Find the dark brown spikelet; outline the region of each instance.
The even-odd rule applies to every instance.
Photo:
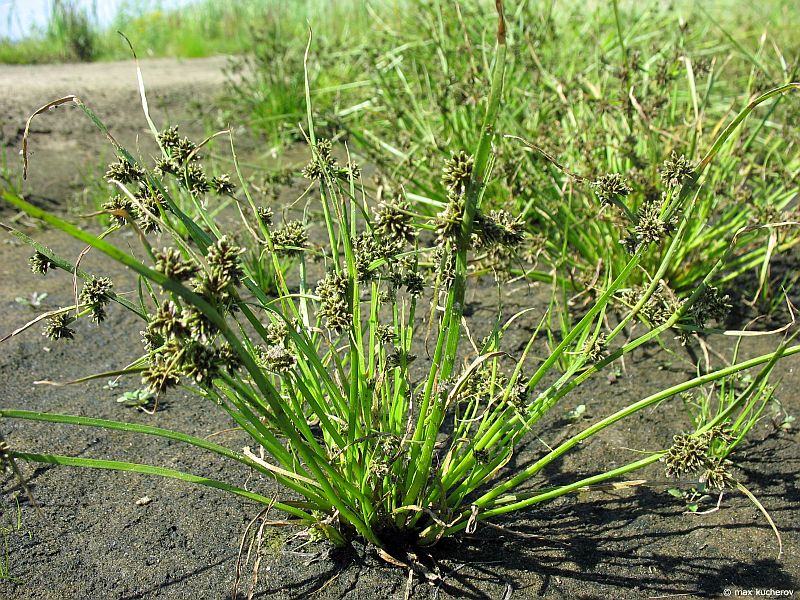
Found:
[[[610,173],[601,176],[591,184],[602,206],[607,206],[611,204],[616,200],[620,200],[630,194],[631,189],[621,175],[617,173]]]
[[[29,260],[32,273],[44,275],[56,265],[45,255],[37,251]]]

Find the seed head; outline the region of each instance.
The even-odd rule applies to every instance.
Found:
[[[423,293],[425,281],[423,276],[419,272],[417,268],[417,259],[413,256],[404,256],[393,265],[390,274],[390,278],[395,288],[404,285],[411,296],[418,297]]]
[[[145,172],[143,168],[136,163],[128,161],[125,157],[120,157],[117,162],[109,165],[105,175],[106,179],[110,181],[117,181],[123,184],[137,183],[143,181],[145,176]]]
[[[475,216],[473,235],[473,244],[479,248],[490,248],[500,246],[512,249],[519,247],[525,239],[525,225],[521,218],[515,217],[506,210],[493,210],[487,215],[478,212]]]
[[[359,282],[365,282],[371,279],[373,275],[370,269],[370,265],[377,260],[382,257],[380,244],[370,233],[364,232],[352,240],[352,244],[358,276]]]
[[[233,373],[240,369],[242,364],[241,359],[239,356],[227,342],[225,342],[218,348],[218,359],[221,366],[230,373]]]
[[[267,341],[269,341],[271,345],[281,345],[285,347],[289,333],[289,328],[285,321],[281,320],[277,320],[269,323],[267,327]]]
[[[470,179],[474,163],[474,158],[462,150],[455,154],[448,160],[447,160],[443,169],[442,180],[443,185],[449,189],[459,192],[464,191]]]
[[[352,323],[352,315],[349,309],[348,292],[349,282],[346,276],[337,274],[333,272],[329,272],[324,279],[320,281],[316,289],[316,293],[320,299],[319,315],[325,318],[327,328],[335,332],[340,332],[350,327]]]
[[[594,340],[588,338],[584,345],[583,352],[587,357],[588,361],[592,363],[597,363],[604,359],[608,355],[607,350],[607,336],[601,331]]]
[[[147,329],[139,332],[142,339],[142,343],[144,348],[147,353],[153,352],[161,348],[165,342],[164,338],[159,334],[151,330],[149,324]]]
[[[110,216],[110,223],[112,226],[121,227],[127,223],[136,213],[135,207],[130,199],[117,193],[101,206]]]
[[[438,284],[444,289],[449,288],[455,277],[455,253],[451,250],[447,250],[444,245],[437,246],[432,255],[433,264],[436,265],[438,281]]]
[[[687,177],[688,177],[694,172],[694,165],[683,155],[678,156],[673,150],[670,159],[664,161],[661,171],[661,178],[663,183],[668,187],[675,187],[681,185]]]
[[[214,348],[194,341],[189,341],[181,348],[180,358],[179,362],[181,371],[188,377],[199,383],[208,385],[214,377],[218,375],[220,366],[219,356]]]
[[[302,173],[305,178],[311,180],[318,180],[323,178],[326,173],[334,174],[339,171],[336,161],[332,155],[332,144],[330,140],[326,139],[320,139],[314,147],[313,155],[311,160],[304,168]]]
[[[173,160],[176,161],[179,166],[184,164],[189,158],[191,155],[193,161],[199,160],[199,153],[195,152],[197,145],[186,137],[184,137],[175,144],[170,150],[170,155]]]
[[[640,208],[637,214],[637,222],[634,227],[634,233],[639,244],[646,244],[659,242],[669,235],[674,228],[674,221],[667,222],[660,217],[660,203],[656,202],[645,202]]]
[[[105,316],[105,307],[111,299],[110,294],[113,284],[111,280],[107,277],[97,278],[93,276],[89,280],[85,282],[80,295],[79,300],[81,304],[89,305],[92,310],[92,320],[98,323],[104,320]]]
[[[612,204],[614,200],[618,200],[629,195],[631,190],[622,176],[616,172],[603,175],[591,184],[602,206],[606,206]]]
[[[282,345],[274,345],[263,348],[259,348],[259,360],[263,368],[271,372],[278,373],[285,373],[293,369],[297,361],[294,355]]]
[[[223,174],[212,178],[211,182],[211,186],[217,195],[232,195],[235,190],[235,185],[230,181],[230,176],[226,174]]]
[[[157,353],[151,359],[149,366],[142,374],[142,381],[152,393],[160,393],[169,388],[176,386],[180,381],[180,374],[175,364],[175,360],[170,360],[165,354]]]
[[[382,201],[379,205],[378,210],[375,216],[373,224],[375,233],[382,238],[400,241],[404,243],[413,243],[417,234],[409,214],[409,204],[399,196],[388,202]]]
[[[705,290],[689,309],[689,314],[694,322],[701,328],[705,328],[707,322],[712,321],[723,322],[727,317],[732,307],[729,295],[722,295],[716,287],[709,286]]]
[[[264,227],[269,228],[273,225],[273,213],[272,209],[267,207],[259,206],[256,210],[259,218],[264,226]]]
[[[147,331],[150,336],[158,336],[163,340],[169,338],[182,336],[186,334],[186,328],[182,319],[182,313],[175,303],[170,300],[164,300],[157,311],[155,315],[148,325]]]
[[[437,244],[442,245],[449,241],[455,240],[459,234],[461,229],[465,207],[465,203],[463,195],[452,190],[448,195],[448,203],[444,211],[439,214],[436,222]]]
[[[65,312],[63,312],[48,318],[43,329],[43,335],[53,340],[66,339],[74,339],[74,330],[73,330],[67,326],[74,320]]]
[[[705,435],[682,434],[674,436],[672,445],[662,460],[665,461],[666,473],[668,477],[697,473],[708,465],[709,437]]]
[[[732,465],[731,461],[723,459],[718,459],[707,466],[700,478],[700,482],[705,482],[708,488],[716,489],[721,491],[726,488],[733,487],[736,482],[734,477],[728,468]]]
[[[45,275],[49,269],[55,267],[55,264],[45,255],[37,251],[29,260],[32,273]]]
[[[272,238],[276,253],[280,255],[287,256],[296,255],[303,252],[308,246],[308,235],[302,222],[296,220],[287,222],[273,233]]]
[[[204,343],[209,343],[214,335],[217,333],[217,328],[205,315],[201,310],[191,305],[186,307],[183,312],[183,326],[187,329],[192,339]]]
[[[159,145],[165,149],[170,150],[177,148],[180,141],[180,138],[178,132],[178,126],[172,126],[164,130],[158,134],[158,139]]]
[[[207,260],[212,273],[216,275],[221,282],[226,280],[231,284],[236,285],[240,282],[243,275],[243,271],[239,257],[245,250],[231,243],[227,236],[223,235],[208,248],[206,259]]]
[[[375,334],[377,338],[381,343],[388,344],[393,344],[395,341],[395,335],[393,326],[388,324],[380,324],[376,327]]]
[[[184,167],[182,176],[178,181],[196,196],[203,196],[210,190],[210,186],[203,168],[197,163],[191,162]]]
[[[345,167],[338,169],[338,174],[342,179],[349,180],[351,179],[356,180],[360,179],[361,175],[361,168],[359,164],[351,161],[347,163]]]
[[[175,158],[161,157],[156,160],[154,172],[159,175],[164,175],[168,174],[176,176],[180,173],[180,164]]]
[[[179,251],[174,248],[163,248],[163,250],[155,253],[155,262],[154,269],[169,278],[179,281],[186,281],[196,275],[198,268],[192,259],[184,259]]]

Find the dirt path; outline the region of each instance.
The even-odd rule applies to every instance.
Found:
[[[29,196],[61,203],[83,189],[103,172],[105,164],[113,157],[113,147],[76,105],[68,104],[36,117],[31,125],[29,179],[22,183],[20,151],[26,120],[37,109],[56,99],[72,94],[77,96],[98,115],[119,142],[129,148],[148,152],[152,147],[139,96],[136,69],[132,60],[102,63],[28,66],[0,65],[0,89],[7,90],[0,98],[0,148],[5,157],[6,176],[14,187]],[[191,60],[147,59],[140,62],[146,87],[151,116],[158,126],[172,122],[180,122],[182,131],[196,137],[203,135],[203,116],[213,109],[211,102],[221,93],[225,80],[223,70],[230,60],[226,56]]]

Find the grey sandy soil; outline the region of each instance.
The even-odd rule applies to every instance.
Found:
[[[91,181],[102,175],[104,165],[113,158],[113,147],[75,104],[67,104],[36,117],[31,124],[29,151],[29,179],[22,183],[20,152],[26,120],[37,109],[59,98],[74,94],[99,116],[119,142],[126,147],[147,152],[152,150],[151,137],[144,117],[138,89],[136,69],[132,61],[99,63],[25,66],[21,65],[0,65],[0,88],[5,92],[0,97],[0,143],[11,182],[29,196],[62,203],[77,194]],[[152,118],[159,125],[180,121],[182,131],[197,137],[203,134],[202,118],[212,110],[213,102],[225,82],[223,70],[229,59],[224,56],[190,60],[148,59],[140,61]]]
[[[798,589],[800,569],[800,432],[779,430],[767,418],[756,430],[753,443],[739,452],[740,476],[771,513],[783,535],[784,554],[778,561],[774,536],[757,510],[741,494],[726,494],[721,510],[705,516],[686,514],[666,491],[666,480],[657,467],[641,475],[651,482],[637,489],[576,495],[514,516],[497,529],[483,526],[473,535],[442,543],[432,554],[441,579],[429,582],[415,576],[411,598],[584,598],[723,597],[724,589]],[[222,599],[230,596],[240,535],[261,508],[218,491],[148,476],[24,464],[20,465],[43,512],[39,517],[11,478],[4,479],[0,504],[12,581],[0,581],[0,598],[33,600],[180,599]],[[135,357],[140,323],[115,306],[102,328],[80,324],[74,343],[51,344],[36,327],[0,346],[0,405],[153,424],[215,439],[235,449],[247,444],[226,417],[197,398],[176,394],[167,397],[154,417],[125,408],[114,401],[121,391],[138,385],[129,379],[117,390],[104,389],[104,380],[81,386],[57,387],[31,382],[69,378],[114,369]],[[294,529],[270,528],[255,598],[403,599],[408,573],[379,561],[371,549],[333,550],[324,545],[299,546]],[[128,145],[146,137],[131,63],[101,65],[50,66],[31,69],[0,67],[0,83],[13,86],[15,94],[1,99],[3,142],[18,174],[20,129],[31,110],[68,92],[81,96],[108,124],[114,135]],[[25,450],[152,463],[248,486],[268,496],[279,491],[267,481],[248,479],[248,473],[173,443],[116,432],[3,420],[0,432],[13,447]],[[569,399],[515,459],[520,465],[581,427],[658,388],[691,376],[680,355],[665,359],[649,347],[635,354],[615,380],[600,379]],[[64,213],[63,201],[86,183],[83,176],[107,145],[80,113],[71,108],[36,122],[30,178],[24,192]],[[675,399],[595,438],[545,474],[546,481],[562,482],[634,459],[630,448],[659,449],[669,444],[672,435],[688,425],[679,401]],[[200,131],[193,102],[212,99],[221,87],[224,58],[201,61],[146,61],[143,67],[154,114]],[[40,278],[27,272],[28,249],[3,236],[0,259],[0,337],[37,314],[14,299],[35,291],[48,293],[43,310],[69,302],[71,281],[62,273]],[[790,414],[800,413],[800,361],[793,359],[782,366],[781,399]],[[134,281],[117,267],[90,253],[82,267],[114,279],[117,290],[134,290]],[[77,256],[82,246],[49,231],[26,226],[25,230],[67,256]],[[541,300],[538,290],[521,287],[505,300],[508,312]],[[493,313],[477,299],[491,296],[490,281],[472,297],[473,319],[487,321]],[[577,424],[562,418],[566,410],[585,403],[588,415]],[[526,341],[531,321],[511,332],[510,351]],[[773,342],[757,338],[747,345],[748,354],[766,352]],[[2,209],[0,221],[14,220],[14,212]],[[251,574],[245,567],[242,588]]]

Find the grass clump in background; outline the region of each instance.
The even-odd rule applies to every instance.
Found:
[[[325,3],[319,1],[307,2],[283,2],[276,0],[238,0],[234,2],[220,2],[213,0],[200,0],[178,7],[151,0],[122,2],[110,23],[101,25],[96,6],[71,0],[52,0],[46,25],[28,32],[20,39],[0,39],[0,62],[16,64],[46,63],[50,62],[116,60],[129,58],[127,46],[120,41],[117,31],[125,32],[143,56],[188,58],[247,52],[251,43],[246,28],[261,23],[270,23],[278,12],[301,25],[314,15],[319,14]],[[8,17],[9,28],[14,21],[13,6]],[[336,4],[356,5],[361,3],[349,2]]]
[[[709,6],[618,3],[593,7],[521,1],[508,5],[514,46],[507,69],[506,108],[498,119],[497,130],[514,134],[498,138],[495,176],[487,191],[487,205],[514,211],[528,224],[530,264],[509,264],[502,254],[487,257],[483,268],[549,279],[553,270],[559,272],[567,299],[596,287],[598,268],[619,274],[642,239],[671,237],[671,223],[653,224],[653,212],[682,176],[696,166],[730,117],[763,91],[795,80],[800,49],[784,24],[800,18],[796,8],[777,1],[758,6],[763,31],[747,25],[750,8],[737,4],[735,11],[725,11],[723,2]],[[374,25],[348,38],[348,44],[330,44],[339,51],[317,53],[308,68],[319,75],[315,97],[322,124],[330,133],[345,131],[353,149],[380,170],[369,184],[387,191],[403,189],[419,212],[433,215],[447,209],[449,191],[438,176],[456,148],[473,147],[482,117],[481,92],[489,85],[487,67],[492,53],[491,40],[486,38],[488,3],[423,2],[407,5],[369,3]],[[688,297],[708,270],[726,251],[729,234],[749,225],[797,221],[799,211],[794,197],[800,164],[796,126],[797,103],[775,98],[753,123],[734,132],[709,166],[709,183],[698,192],[697,209],[675,261],[663,274],[663,292],[679,299]],[[296,118],[303,110],[297,93],[302,54],[276,25],[262,24],[263,34],[255,37],[244,80],[232,84],[229,102],[251,116],[250,125],[273,141],[283,134],[275,125],[283,114]],[[726,292],[754,270],[756,284],[740,292],[748,301],[775,302],[775,290],[795,286],[792,274],[771,274],[770,257],[789,253],[800,241],[796,228],[752,228],[742,235],[737,253],[713,283]],[[631,280],[631,288],[647,284],[644,273],[653,271],[664,245],[654,244],[642,260],[647,267]],[[282,56],[281,69],[273,67],[273,56]]]

